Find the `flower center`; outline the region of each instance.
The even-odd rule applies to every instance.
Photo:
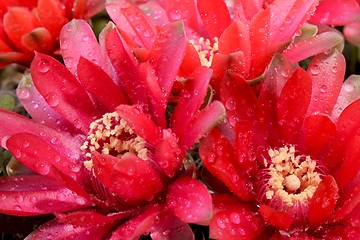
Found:
[[[202,66],[210,67],[211,66],[214,55],[218,52],[218,38],[216,37],[215,36],[213,44],[209,39],[205,39],[202,37],[200,37],[197,41],[193,39],[189,41],[193,46],[198,53],[201,63]]]
[[[262,176],[260,176],[260,195],[261,197],[260,201],[280,210],[288,210],[292,208],[303,204],[307,205],[308,200],[311,199],[321,180],[319,172],[318,173],[319,167],[316,161],[312,160],[310,156],[298,155],[295,154],[295,147],[291,146],[289,147],[285,146],[278,149],[277,150],[269,149],[268,154],[271,160],[264,159],[265,168],[262,172]]]
[[[85,154],[88,160],[83,162],[85,166],[90,172],[93,165],[91,158],[91,152],[96,151],[100,153],[114,156],[120,158],[123,156],[134,155],[144,160],[148,160],[148,148],[146,148],[146,141],[142,138],[136,135],[124,119],[120,118],[117,112],[105,113],[102,118],[95,121],[90,124],[90,129],[86,140],[81,147],[81,150],[85,151]]]

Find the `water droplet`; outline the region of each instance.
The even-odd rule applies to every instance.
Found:
[[[68,48],[69,47],[69,43],[67,39],[66,38],[62,38],[60,41],[60,45],[61,49],[65,49],[64,50]]]
[[[320,73],[320,69],[318,65],[312,65],[310,68],[310,72],[314,75],[318,75]]]
[[[15,198],[18,203],[22,203],[24,200],[23,196],[16,196]]]
[[[32,195],[29,199],[30,202],[32,203],[36,203],[37,201],[37,197],[33,196]]]
[[[344,84],[344,90],[348,92],[353,92],[354,90],[354,86],[350,84]]]
[[[325,93],[327,90],[327,86],[325,85],[321,85],[319,90],[320,90],[321,93]]]
[[[37,172],[42,175],[46,175],[49,174],[50,170],[50,166],[47,164],[43,162],[37,162],[34,167],[35,167],[36,172]]]
[[[19,99],[27,99],[30,95],[29,91],[27,89],[23,88],[19,88],[17,91],[17,95]]]
[[[17,205],[16,204],[13,208],[14,211],[22,211],[22,210],[21,206]]]
[[[56,196],[57,200],[61,201],[65,201],[66,199],[66,195],[62,193],[60,193]]]
[[[228,99],[227,101],[226,99],[225,106],[228,110],[235,110],[236,106],[236,102],[232,99]]]
[[[235,224],[239,224],[241,220],[240,217],[238,213],[231,213],[230,216],[231,223],[232,222]]]
[[[173,9],[169,11],[169,17],[173,20],[179,20],[181,17],[181,11],[178,9]]]
[[[12,153],[13,155],[16,159],[20,159],[22,156],[22,152],[18,149],[14,149]]]
[[[44,73],[48,72],[50,67],[49,68],[49,64],[47,60],[42,59],[42,60],[39,61],[37,70],[42,73]]]
[[[219,219],[216,220],[216,222],[219,227],[219,228],[224,229],[226,226],[223,220],[219,218]]]
[[[74,68],[75,67],[75,63],[74,58],[70,57],[68,57],[64,59],[64,61],[67,67],[70,68]]]
[[[75,128],[80,129],[81,127],[81,121],[79,119],[75,119],[77,120],[74,120],[73,124]]]
[[[85,35],[84,37],[83,35],[82,41],[87,42],[89,40],[89,36]]]
[[[48,94],[45,98],[45,99],[47,102],[51,107],[55,107],[58,106],[59,102],[59,100],[57,96],[53,93]]]
[[[82,198],[77,198],[76,201],[77,204],[84,205],[86,203],[84,199]]]

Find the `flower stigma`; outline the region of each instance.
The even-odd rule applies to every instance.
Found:
[[[296,155],[295,146],[285,146],[278,149],[269,149],[268,154],[271,160],[264,159],[264,163],[265,169],[263,169],[260,179],[259,195],[262,196],[260,200],[261,203],[266,203],[272,207],[282,210],[289,210],[297,206],[302,208],[307,207],[308,202],[312,197],[318,186],[321,181],[322,172],[321,172],[317,161],[313,160],[310,156]],[[296,212],[296,208],[291,211]]]
[[[88,160],[84,161],[84,165],[90,172],[94,164],[93,163],[91,157],[91,152],[96,151],[100,153],[120,158],[124,156],[136,156],[143,160],[148,160],[148,148],[146,148],[146,141],[142,138],[136,135],[133,130],[124,119],[119,116],[117,112],[105,113],[101,118],[91,123],[89,132],[85,141],[81,147],[81,150],[86,151],[85,155]]]
[[[216,37],[215,36],[213,44],[209,39],[205,39],[201,36],[197,41],[193,39],[189,41],[193,46],[197,52],[199,56],[201,63],[202,66],[210,67],[212,63],[214,55],[218,52],[218,38]]]

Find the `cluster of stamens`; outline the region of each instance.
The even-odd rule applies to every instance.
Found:
[[[81,147],[81,150],[85,151],[85,154],[88,160],[83,163],[88,170],[91,170],[93,166],[90,153],[95,151],[100,153],[114,156],[120,158],[123,156],[134,155],[144,160],[148,160],[148,150],[146,147],[146,141],[142,138],[136,135],[133,130],[124,119],[120,118],[117,112],[105,113],[102,118],[91,123],[89,132],[86,140]]]
[[[316,190],[321,180],[320,175],[316,170],[318,169],[316,160],[312,160],[310,156],[295,155],[295,148],[292,146],[288,147],[284,146],[276,150],[272,149],[268,150],[269,160],[264,159],[265,171],[262,173],[267,175],[263,177],[261,181],[263,185],[260,194],[262,197],[261,202],[265,202],[276,208],[282,208],[282,210],[289,209],[295,206],[298,206],[308,202],[311,198]]]
[[[201,37],[196,41],[193,39],[189,41],[193,46],[198,53],[201,63],[202,66],[210,67],[211,66],[214,55],[218,52],[218,39],[216,36],[214,39],[214,43],[210,43],[212,42],[208,39],[204,39],[203,37]]]

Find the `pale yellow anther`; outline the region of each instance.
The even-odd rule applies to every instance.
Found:
[[[267,183],[268,187],[265,193],[266,198],[270,200],[275,196],[283,201],[286,206],[291,207],[297,202],[300,202],[311,198],[321,180],[319,174],[315,171],[316,165],[316,161],[313,161],[310,156],[303,157],[295,155],[295,148],[291,146],[289,147],[282,147],[277,150],[269,149],[268,153],[271,159],[271,162],[264,161],[269,173],[268,173],[270,177]]]
[[[214,41],[213,45],[209,39],[205,39],[202,37],[200,37],[197,41],[197,42],[193,39],[189,41],[197,52],[199,56],[200,60],[202,66],[205,66],[210,67],[212,63],[214,56],[218,51],[218,38],[216,37],[215,36]]]

